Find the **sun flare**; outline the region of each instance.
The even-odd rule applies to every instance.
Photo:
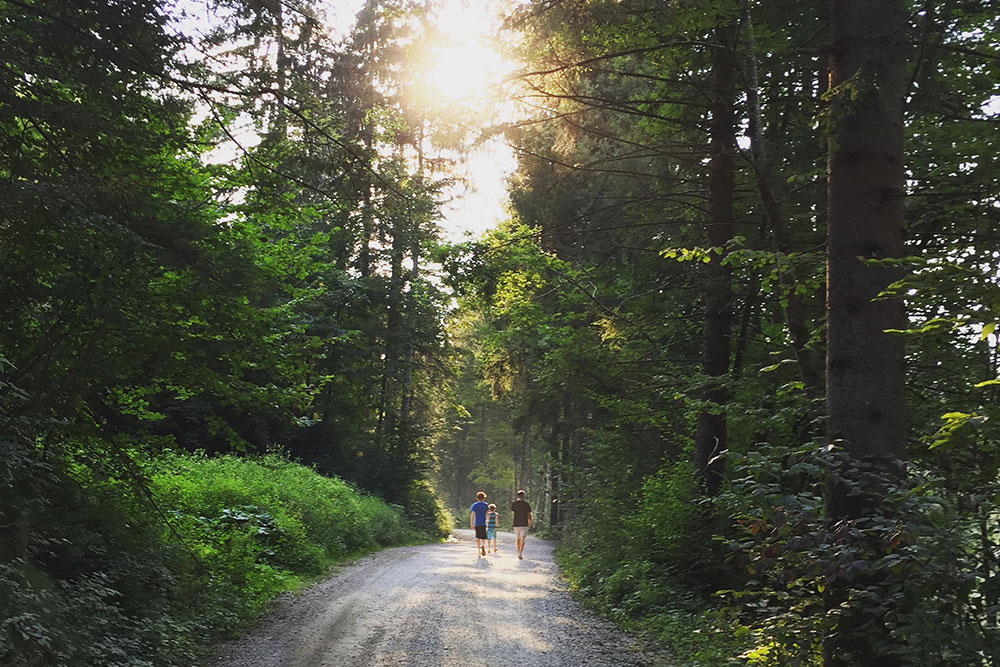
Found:
[[[501,47],[500,26],[503,13],[519,0],[440,0],[433,17],[431,34],[414,53],[412,89],[416,102],[428,112],[426,118],[438,118],[449,133],[445,144],[463,131],[478,137],[484,127],[510,121],[516,114],[515,105],[504,82],[517,68],[516,62],[505,55]],[[455,241],[466,240],[469,235],[479,236],[506,216],[506,178],[516,167],[514,152],[500,137],[492,137],[473,146],[467,146],[455,160],[460,165],[457,178],[448,190],[449,201],[442,208],[442,229],[445,237]]]
[[[447,102],[466,102],[483,94],[513,68],[495,47],[495,28],[496,16],[487,2],[464,0],[449,0],[438,14],[435,26],[442,38],[439,42],[427,45],[423,58],[425,64],[422,84],[427,96],[444,98]]]
[[[452,101],[460,101],[472,98],[482,93],[494,82],[506,72],[506,63],[501,55],[483,44],[469,43],[448,46],[438,50],[431,61],[425,76],[425,82],[432,91]]]

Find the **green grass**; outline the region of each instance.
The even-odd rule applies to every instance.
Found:
[[[158,459],[152,466],[151,486],[160,506],[168,510],[171,524],[162,537],[169,542],[172,531],[183,535],[201,570],[194,578],[201,580],[195,585],[225,591],[228,607],[239,610],[237,622],[256,616],[275,595],[297,587],[326,571],[330,566],[383,547],[413,543],[438,537],[420,529],[428,522],[423,516],[407,516],[402,508],[363,493],[339,479],[321,476],[311,469],[275,455],[247,459],[230,455],[212,458],[171,454]]]

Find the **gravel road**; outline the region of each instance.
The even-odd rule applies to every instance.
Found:
[[[606,622],[581,607],[571,598],[553,563],[551,543],[529,536],[522,561],[517,559],[512,533],[500,533],[500,554],[477,558],[472,531],[456,531],[457,539],[446,543],[390,549],[360,560],[300,594],[281,597],[267,618],[240,639],[223,644],[211,664],[215,667],[363,667],[412,665],[478,667],[617,666],[628,667],[659,664],[656,656]]]

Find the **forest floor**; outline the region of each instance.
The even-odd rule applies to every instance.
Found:
[[[636,666],[669,664],[665,655],[636,641],[573,600],[553,561],[551,542],[529,536],[522,561],[517,559],[512,533],[500,533],[499,554],[477,557],[473,532],[465,530],[446,543],[390,549],[362,559],[300,593],[279,598],[269,615],[242,638],[221,644],[211,666],[218,667],[361,667],[413,665],[477,667]]]

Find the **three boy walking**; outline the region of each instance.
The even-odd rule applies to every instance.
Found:
[[[481,491],[476,494],[477,501],[470,507],[470,527],[476,532],[477,550],[481,557],[485,557],[491,541],[493,553],[497,553],[496,532],[496,521],[497,517],[496,506],[485,502],[487,495]],[[510,509],[513,514],[513,528],[515,535],[518,558],[523,559],[522,553],[528,530],[533,524],[533,516],[530,505],[525,499],[526,493],[520,489],[517,494],[517,499],[511,503]]]

